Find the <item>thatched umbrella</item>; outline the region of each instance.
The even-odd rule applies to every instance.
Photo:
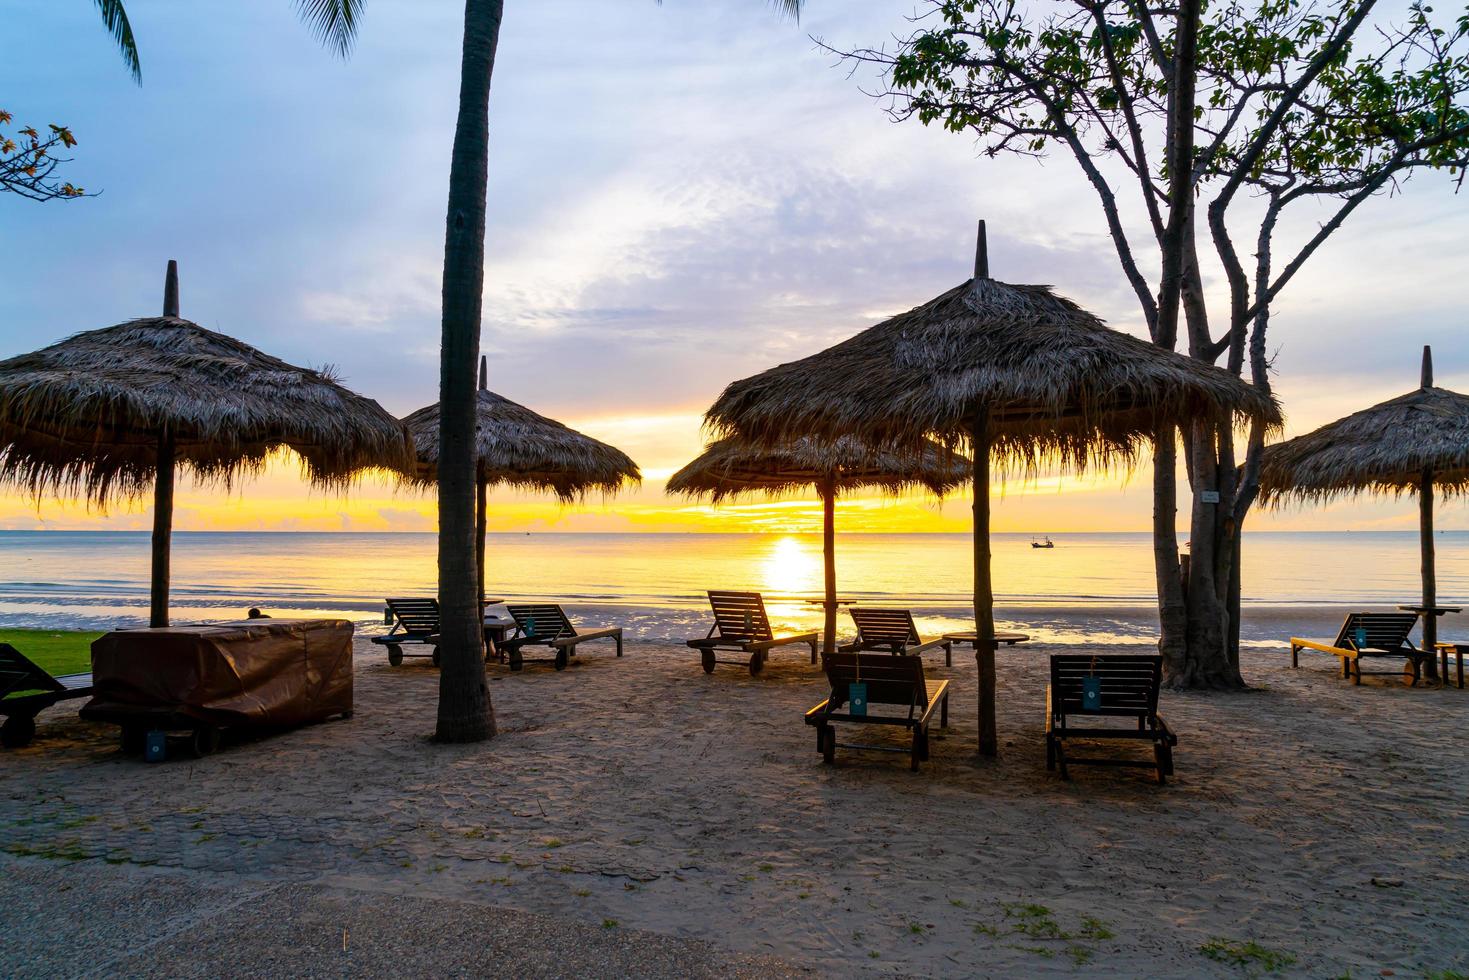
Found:
[[[1434,386],[1430,347],[1424,346],[1420,389],[1358,412],[1306,434],[1266,448],[1260,461],[1261,500],[1276,507],[1288,501],[1323,502],[1364,493],[1417,494],[1419,502],[1424,649],[1432,652],[1437,641],[1436,586],[1433,522],[1435,486],[1451,497],[1469,492],[1469,396]]]
[[[640,471],[632,459],[619,450],[494,393],[487,388],[487,361],[482,355],[476,412],[477,554],[480,595],[484,596],[488,487],[501,484],[553,494],[564,502],[576,501],[594,490],[609,494],[619,491],[627,481],[640,482]],[[412,435],[418,464],[407,482],[424,489],[436,483],[439,448],[439,407],[437,403],[411,413],[404,421]]]
[[[276,449],[288,447],[300,455],[305,475],[319,485],[342,489],[359,469],[408,467],[410,448],[404,427],[376,403],[344,388],[328,372],[295,367],[241,342],[179,318],[177,264],[168,262],[163,315],[78,334],[49,347],[0,362],[0,482],[21,487],[39,496],[45,492],[79,494],[100,505],[116,498],[154,493],[150,625],[167,626],[171,529],[176,472],[181,468],[200,481],[230,485],[237,474],[259,472]]]
[[[991,455],[1023,469],[1051,460],[1076,469],[1112,458],[1131,459],[1140,445],[1178,424],[1198,420],[1228,421],[1243,414],[1279,422],[1274,400],[1226,372],[1105,327],[1099,319],[1044,286],[1004,284],[989,278],[982,221],[974,277],[918,308],[892,318],[826,350],[730,385],[707,414],[713,429],[773,445],[808,436],[827,440],[849,434],[872,444],[916,445],[931,437],[951,446],[967,442],[973,460],[975,609],[980,680],[980,751],[994,755],[994,624],[988,532]]]
[[[892,495],[919,486],[940,497],[971,479],[971,461],[933,442],[926,443],[918,454],[873,449],[847,436],[830,444],[804,439],[772,450],[731,438],[711,443],[702,455],[673,475],[667,485],[668,492],[694,497],[708,497],[714,503],[750,492],[775,496],[814,487],[823,503],[824,612],[824,651],[834,651],[837,610],[834,549],[835,524],[834,507],[837,494],[864,487],[877,487]]]

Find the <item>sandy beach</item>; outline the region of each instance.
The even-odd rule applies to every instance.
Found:
[[[210,759],[151,765],[118,754],[115,729],[78,721],[74,704],[47,711],[33,747],[4,754],[0,770],[0,900],[18,901],[25,874],[179,874],[210,888],[289,884],[550,915],[570,929],[640,930],[822,974],[1001,975],[1091,972],[1148,976],[1237,975],[1271,966],[1302,975],[1448,975],[1469,970],[1469,799],[1457,743],[1469,691],[1341,682],[1324,656],[1291,671],[1287,651],[1248,653],[1244,674],[1255,690],[1237,695],[1165,694],[1163,713],[1180,738],[1175,781],[1158,788],[1146,771],[1076,770],[1070,784],[1045,771],[1041,741],[1046,646],[1000,651],[1000,759],[976,761],[974,664],[966,649],[949,669],[930,657],[929,672],[954,681],[952,728],[934,741],[931,763],[913,775],[900,755],[840,753],[836,767],[823,766],[800,715],[825,694],[821,675],[797,653],[778,653],[759,679],[729,667],[706,677],[689,650],[633,643],[621,661],[592,648],[566,671],[490,669],[500,737],[479,746],[431,746],[437,674],[423,659],[390,669],[381,650],[358,638],[356,717],[225,748]],[[341,944],[341,929],[324,913],[305,940],[324,956]],[[90,900],[83,888],[52,898],[67,909]],[[37,972],[82,972],[37,960]]]

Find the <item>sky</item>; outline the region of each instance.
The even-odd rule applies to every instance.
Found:
[[[1067,160],[984,159],[968,137],[889,120],[870,95],[878,80],[850,70],[818,45],[875,46],[906,30],[913,0],[811,0],[799,25],[757,0],[509,0],[494,74],[483,348],[493,390],[629,452],[646,476],[640,489],[571,507],[502,491],[493,495],[492,530],[783,531],[819,529],[819,507],[810,501],[751,501],[715,509],[665,497],[664,480],[701,450],[701,415],[726,383],[823,348],[969,277],[976,218],[988,220],[992,274],[1005,281],[1050,283],[1121,330],[1144,333],[1091,192]],[[67,124],[80,140],[65,176],[100,196],[50,205],[0,199],[0,358],[23,353],[77,332],[159,312],[165,261],[180,261],[183,315],[302,366],[332,365],[348,385],[401,416],[436,400],[443,218],[456,100],[462,4],[370,0],[356,51],[345,61],[320,48],[287,0],[234,4],[131,0],[127,5],[142,54],[143,85],[133,85],[91,2],[0,1],[9,44],[0,66],[0,105],[22,122]],[[1421,345],[1433,343],[1439,384],[1469,390],[1469,357],[1462,342],[1469,301],[1469,221],[1448,177],[1430,174],[1364,206],[1291,284],[1271,320],[1275,383],[1293,435],[1416,386]],[[345,499],[311,491],[284,457],[265,476],[232,489],[181,487],[175,523],[179,529],[433,530],[433,501],[367,478]],[[1147,469],[1078,479],[1047,474],[997,487],[996,530],[1146,530],[1151,524]],[[856,497],[841,504],[842,530],[967,531],[969,501]],[[1325,530],[1416,527],[1412,501],[1348,501],[1250,518],[1252,528]],[[78,503],[0,496],[0,528],[148,528],[146,500],[95,514]],[[1469,529],[1469,507],[1447,504],[1439,526]],[[1286,232],[1310,232],[1307,214]]]

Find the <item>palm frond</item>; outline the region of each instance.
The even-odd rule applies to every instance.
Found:
[[[141,69],[140,60],[134,37],[122,0],[96,0],[96,4],[101,14],[106,28],[116,41],[123,59],[136,83],[141,84]]]
[[[320,42],[344,58],[349,56],[358,31],[360,20],[365,10],[366,0],[297,0],[298,13]]]

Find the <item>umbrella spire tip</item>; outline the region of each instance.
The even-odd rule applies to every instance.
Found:
[[[1424,345],[1423,351],[1421,383],[1422,388],[1428,388],[1433,386],[1433,370],[1431,349],[1431,345]]]
[[[974,276],[976,280],[990,278],[989,273],[987,253],[986,223],[982,218],[978,224],[975,259]]]
[[[479,368],[479,390],[483,391],[487,389],[487,356],[481,353]]]
[[[165,285],[163,316],[177,317],[180,315],[179,300],[178,265],[176,259],[169,259],[167,265]]]

